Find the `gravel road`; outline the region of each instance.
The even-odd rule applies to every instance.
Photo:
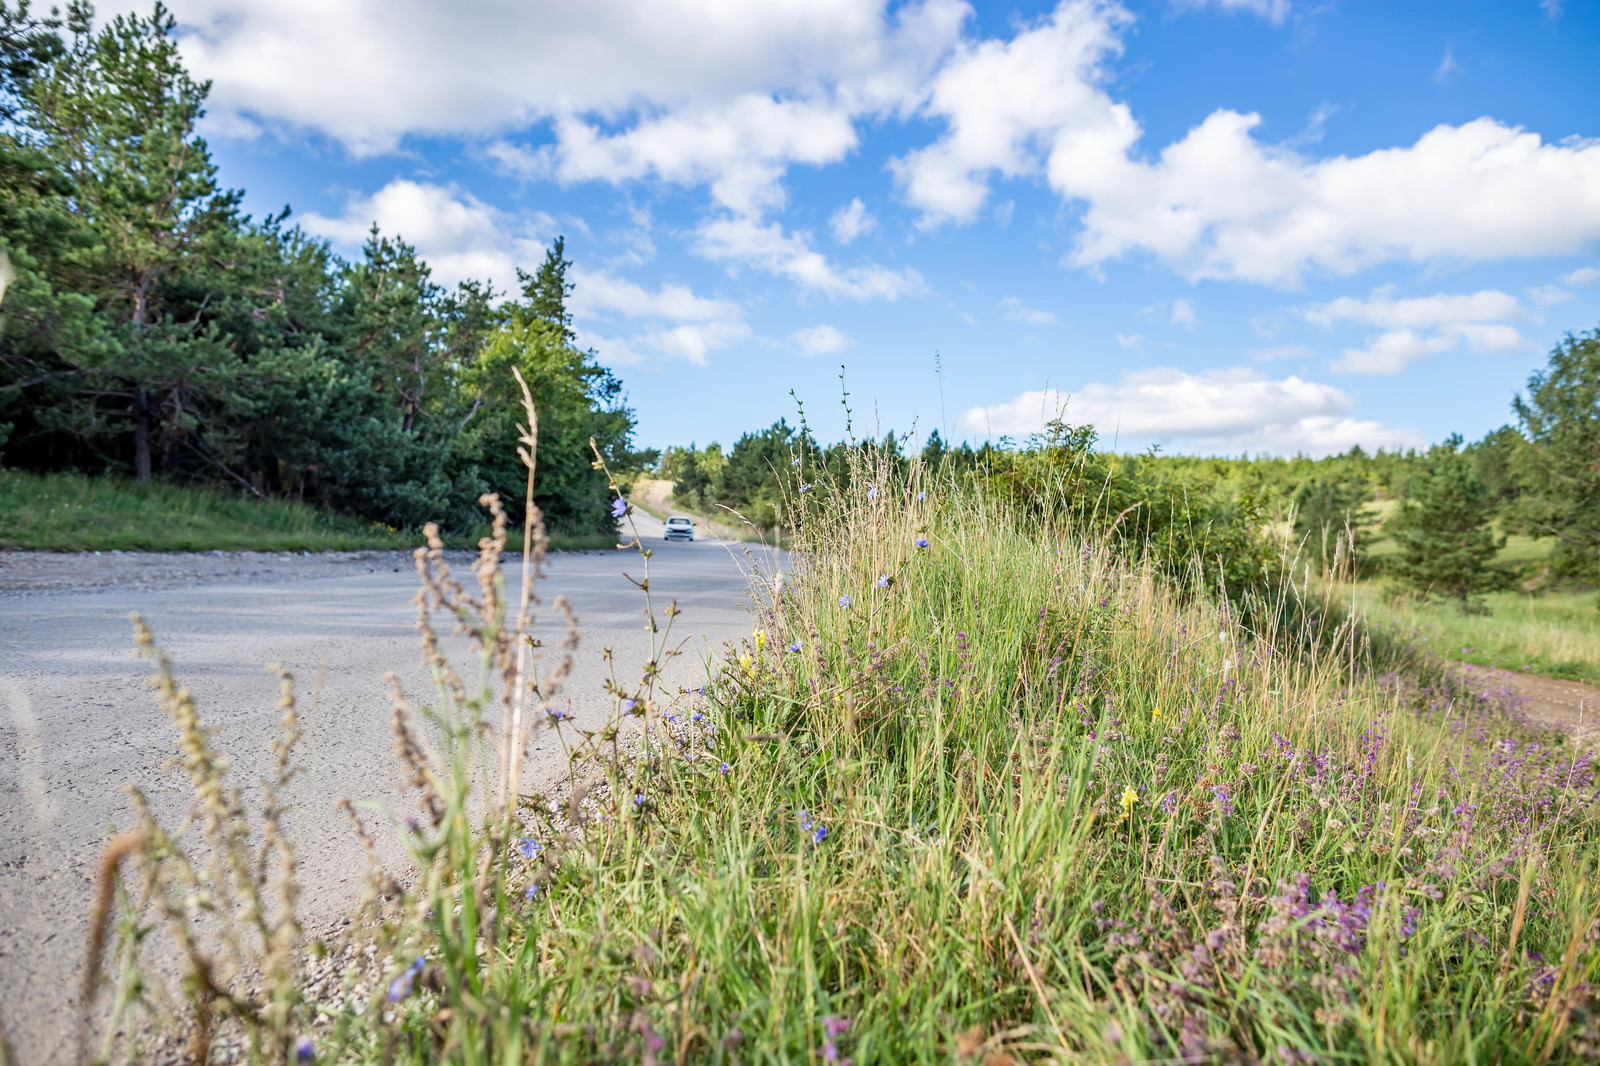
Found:
[[[252,787],[268,772],[268,744],[277,731],[276,682],[262,664],[282,661],[299,679],[302,731],[293,830],[299,851],[308,932],[334,925],[361,895],[364,871],[360,848],[333,803],[340,797],[380,804],[400,817],[410,813],[392,753],[384,673],[395,671],[414,707],[431,693],[417,658],[412,560],[398,553],[365,552],[301,556],[260,553],[106,554],[0,553],[0,868],[0,1015],[22,1063],[65,1063],[81,958],[93,865],[110,826],[131,824],[127,785],[147,790],[164,825],[174,826],[187,808],[188,790],[180,772],[163,768],[176,752],[174,731],[148,690],[149,665],[131,655],[129,612],[143,613],[215,731],[214,742],[231,759],[231,780]],[[652,549],[651,582],[658,609],[673,597],[684,610],[673,631],[689,640],[666,678],[672,687],[698,685],[723,642],[747,634],[745,546],[712,541],[663,544],[659,521],[640,513],[638,527]],[[590,552],[554,556],[541,597],[569,596],[584,632],[578,667],[568,689],[577,726],[599,724],[607,714],[602,647],[614,647],[619,670],[644,662],[643,596],[621,574],[641,569],[637,554]],[[554,740],[538,739],[527,771],[533,788],[556,783],[563,766]],[[379,826],[387,861],[401,855],[391,830]],[[550,639],[560,635],[554,619],[539,627]],[[312,706],[314,679],[320,674],[320,694]]]

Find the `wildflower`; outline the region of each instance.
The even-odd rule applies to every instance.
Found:
[[[791,467],[796,467],[800,466],[801,462],[801,456],[795,456],[791,462]]]
[[[900,436],[899,441],[900,444],[904,444],[908,438],[912,435],[913,430],[909,430]]]
[[[630,698],[624,698],[621,703],[621,710],[625,713],[632,713],[638,702]]]
[[[747,670],[750,668],[752,660],[750,655],[746,654],[742,654],[739,658],[738,662],[742,670]]]
[[[788,647],[788,651],[792,653],[799,653],[802,649],[802,645],[801,641],[797,639]]]
[[[803,494],[809,491],[812,486],[810,483],[801,483],[799,487],[799,491]]]
[[[539,844],[529,838],[524,837],[519,840],[516,846],[516,850],[526,858],[531,860],[540,849]]]
[[[546,707],[544,712],[548,720],[553,723],[563,720],[566,716],[566,712],[560,709]]]
[[[1159,720],[1162,715],[1162,711],[1159,706],[1152,709],[1152,718]]]
[[[868,489],[867,495],[867,499],[872,500],[877,498],[877,489],[874,487]]]
[[[756,630],[753,635],[756,648],[758,652],[764,649],[767,642],[767,635],[765,630]]]
[[[818,825],[813,834],[813,842],[818,845],[827,837],[828,833],[827,827],[823,825]]]
[[[880,575],[876,583],[877,587],[884,588],[889,587],[891,578],[886,574],[884,575]]]
[[[303,1035],[297,1041],[294,1048],[296,1061],[301,1062],[313,1062],[315,1052],[314,1043],[310,1035]]]
[[[720,765],[720,773],[725,776],[730,772],[731,768],[730,764],[723,762]]]
[[[1137,791],[1130,787],[1125,787],[1120,799],[1120,804],[1126,817],[1140,798]]]
[[[628,512],[628,505],[624,499],[619,496],[612,505],[611,510],[611,516],[614,518],[621,518]]]
[[[924,538],[919,537],[914,542],[915,546],[920,549],[924,549],[929,546],[929,542]]]
[[[524,897],[526,901],[532,901],[537,895],[540,888],[539,884],[536,882],[529,885],[524,892]]]
[[[704,713],[697,712],[691,715],[691,722],[698,722],[704,719]]]
[[[645,802],[645,797],[643,793],[638,793],[634,798],[635,807],[641,807]]]
[[[846,608],[850,607],[853,601],[850,595],[846,594],[840,596],[839,605],[842,608]]]
[[[407,969],[389,983],[387,997],[390,1002],[398,1002],[410,994],[416,977],[422,970],[425,964],[424,959],[419,956]]]
[[[918,492],[916,498],[919,502],[925,500],[926,495],[926,491],[924,490]]]
[[[809,815],[808,810],[798,810],[797,815],[799,825],[802,831],[806,831],[812,829],[814,822]]]
[[[823,1021],[825,1039],[822,1051],[824,1062],[832,1064],[840,1062],[836,1040],[848,1030],[851,1024],[850,1018],[825,1017]],[[850,1060],[843,1060],[842,1066],[848,1066]]]

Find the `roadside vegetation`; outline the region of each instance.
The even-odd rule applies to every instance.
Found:
[[[261,847],[170,664],[159,658],[159,696],[181,729],[210,847],[169,836],[145,816],[107,854],[123,868],[122,918],[97,912],[124,936],[103,953],[127,1035],[141,1002],[188,1040],[193,1062],[230,1033],[256,1060],[379,1063],[1078,1061],[1566,1061],[1600,1052],[1600,1029],[1587,990],[1600,974],[1600,849],[1592,757],[1526,728],[1507,710],[1435,673],[1403,642],[1371,641],[1337,604],[1281,582],[1290,565],[1223,593],[1200,555],[1180,571],[1114,537],[1074,500],[1074,466],[1039,467],[1028,506],[863,448],[843,482],[820,470],[794,509],[797,556],[780,591],[758,574],[753,632],[700,691],[663,692],[656,667],[671,654],[674,608],[640,592],[658,625],[651,662],[615,675],[611,726],[581,734],[552,709],[576,635],[524,661],[526,623],[494,542],[486,545],[468,593],[434,546],[417,557],[430,615],[464,626],[481,662],[451,666],[424,640],[440,684],[425,715],[439,732],[430,745],[403,704],[396,707],[397,746],[420,811],[401,825],[419,875],[410,883],[374,866],[367,919],[296,967],[292,845],[270,811]],[[159,928],[176,936],[194,971],[185,1008],[161,1007],[138,977],[137,954]],[[532,729],[555,732],[571,754],[571,776],[553,793],[521,795],[520,754]],[[189,936],[200,914],[236,924],[240,934],[207,946]],[[292,773],[295,720],[287,686],[281,779]],[[110,1051],[137,1059],[139,1045],[111,1040]]]

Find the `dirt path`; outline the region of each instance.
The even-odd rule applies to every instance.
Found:
[[[1454,667],[1476,686],[1490,692],[1504,692],[1512,698],[1507,702],[1534,723],[1571,734],[1580,745],[1591,746],[1600,740],[1600,687],[1577,682],[1560,680],[1466,664],[1458,664]]]

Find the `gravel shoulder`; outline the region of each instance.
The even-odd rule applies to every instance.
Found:
[[[1600,738],[1600,687],[1572,681],[1547,678],[1529,674],[1464,664],[1454,664],[1451,668],[1457,671],[1475,687],[1487,692],[1503,695],[1508,706],[1537,725],[1570,734],[1578,745],[1593,746]]]
[[[412,560],[401,552],[279,553],[95,553],[0,552],[0,1014],[21,1063],[67,1063],[94,864],[111,826],[131,824],[130,785],[144,791],[162,824],[174,828],[188,809],[191,795],[181,771],[170,768],[177,736],[149,691],[150,666],[131,654],[130,612],[141,612],[166,647],[250,806],[273,761],[268,745],[278,732],[277,682],[263,664],[282,662],[298,677],[302,731],[292,822],[303,887],[302,916],[309,934],[336,924],[360,898],[366,871],[361,849],[334,801],[349,796],[374,828],[385,865],[399,870],[407,861],[392,822],[415,811],[394,759],[385,673],[395,672],[412,709],[432,700],[433,685],[419,663]],[[584,633],[564,705],[578,728],[598,728],[610,714],[608,647],[624,683],[651,654],[641,594],[622,574],[640,575],[640,557],[622,551],[553,555],[540,591],[545,611],[534,635],[553,647],[564,630],[549,606],[558,593],[570,599]],[[673,623],[673,642],[684,649],[663,675],[669,692],[702,684],[726,642],[748,635],[746,546],[717,542],[661,543],[659,524],[640,515],[639,534],[652,549],[651,586],[658,612],[673,598],[684,613]],[[525,778],[534,791],[557,785],[565,769],[559,742],[542,734],[533,741]],[[465,646],[439,621],[447,651],[461,661]]]

